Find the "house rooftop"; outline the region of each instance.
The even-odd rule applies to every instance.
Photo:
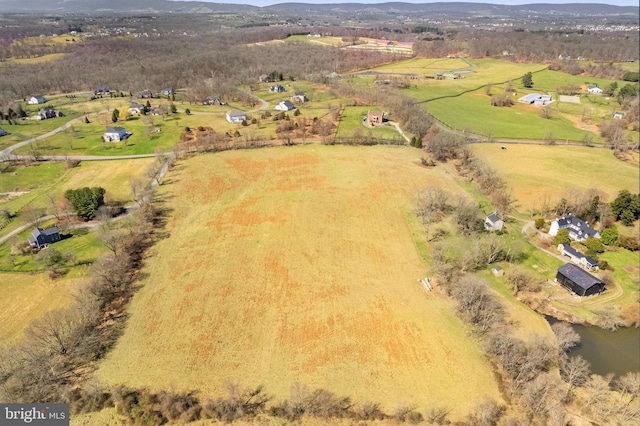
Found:
[[[493,212],[487,216],[487,220],[491,221],[492,223],[496,223],[501,220],[497,215],[495,212]]]
[[[519,98],[519,101],[526,101],[533,102],[536,100],[541,98],[541,95],[537,93],[531,93]]]
[[[558,268],[558,272],[570,279],[579,286],[584,289],[587,290],[593,286],[604,283],[601,280],[582,269],[578,266],[570,263],[568,263]]]
[[[562,244],[563,250],[571,255],[577,258],[584,258],[589,264],[593,265],[597,265],[599,263],[589,256],[586,255],[580,252],[575,249],[569,244],[565,243],[566,244]]]

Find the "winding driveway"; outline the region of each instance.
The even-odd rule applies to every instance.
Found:
[[[521,232],[525,239],[537,249],[558,259],[564,262],[567,262],[567,258],[563,256],[533,244],[527,233],[528,229],[532,228],[539,234],[543,233],[534,228],[534,221],[525,220],[512,216],[507,217],[517,220],[523,221],[525,222],[521,230]],[[613,292],[597,298],[586,301],[583,305],[592,306],[601,304],[604,302],[612,301],[623,295],[623,289],[618,283],[614,282],[613,284],[615,288]]]

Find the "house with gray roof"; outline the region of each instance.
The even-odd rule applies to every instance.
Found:
[[[543,95],[536,93],[532,93],[521,97],[518,100],[519,103],[528,104],[532,104],[536,105],[541,106],[547,105],[553,101],[552,97],[553,96],[549,94]]]
[[[558,282],[561,286],[582,297],[601,294],[605,289],[605,283],[597,277],[580,268],[576,265],[568,263],[558,268],[555,282]]]
[[[557,248],[560,253],[584,269],[589,271],[594,270],[598,271],[598,263],[592,258],[580,252],[575,249],[569,244],[559,244]]]
[[[485,230],[490,231],[501,231],[504,225],[504,221],[498,217],[496,212],[493,212],[487,216],[486,217],[484,221],[484,226]]]
[[[28,104],[33,105],[43,104],[47,102],[47,99],[43,96],[33,96],[28,100]]]
[[[279,103],[275,106],[275,109],[279,111],[288,111],[296,109],[292,102],[288,100],[284,100]]]
[[[600,238],[599,232],[595,230],[586,222],[574,216],[570,213],[565,217],[560,218],[553,221],[550,226],[549,235],[556,236],[560,229],[568,229],[570,238],[578,242],[582,242],[588,238]]]
[[[302,103],[306,102],[308,100],[305,94],[302,92],[296,91],[293,96],[290,97],[291,102]]]
[[[53,108],[41,108],[36,116],[36,119],[41,120],[50,119],[48,118],[64,117],[64,114],[60,111],[57,110]]]
[[[603,93],[602,89],[597,86],[599,85],[592,85],[587,88],[588,93],[593,94],[601,94]]]
[[[115,142],[120,141],[128,137],[129,135],[124,127],[108,127],[103,135],[103,141],[110,142]]]
[[[44,248],[51,244],[52,244],[61,240],[58,228],[54,226],[54,227],[43,229],[36,227],[32,232],[32,236],[28,238],[28,242],[32,249],[37,250]]]
[[[285,92],[286,90],[283,86],[278,84],[270,87],[269,91],[273,93],[278,93]]]
[[[247,114],[241,111],[233,110],[226,112],[226,118],[229,123],[242,123],[242,122],[247,120],[248,118]]]
[[[0,128],[0,137],[5,136],[9,133],[4,130],[5,129]]]

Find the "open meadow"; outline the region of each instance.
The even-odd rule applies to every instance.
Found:
[[[18,340],[23,330],[31,321],[41,318],[44,313],[57,308],[64,308],[72,299],[71,293],[79,286],[80,278],[66,278],[53,281],[49,280],[46,273],[31,274],[25,273],[0,273],[0,299],[3,307],[0,311],[0,345],[8,346]]]
[[[516,201],[515,209],[522,213],[528,213],[539,208],[545,203],[553,205],[574,191],[584,191],[596,188],[601,194],[601,202],[611,202],[621,189],[626,189],[636,194],[640,183],[640,176],[638,172],[638,165],[616,159],[609,149],[555,145],[540,145],[512,144],[505,150],[500,150],[500,144],[480,143],[469,145],[475,154],[498,172],[512,191]]]
[[[427,293],[417,280],[427,275],[427,266],[411,235],[419,224],[409,212],[416,189],[435,184],[452,191],[461,191],[445,168],[427,169],[421,166],[419,149],[383,146],[367,147],[308,145],[201,155],[181,161],[160,188],[159,198],[170,212],[166,230],[170,236],[158,242],[147,261],[141,286],[130,306],[124,334],[99,368],[98,377],[106,383],[158,388],[197,389],[204,395],[218,396],[226,379],[247,386],[263,385],[278,400],[289,397],[290,387],[298,382],[350,397],[355,401],[378,401],[387,412],[401,405],[422,407],[445,402],[457,419],[486,397],[501,398],[491,367],[475,339],[453,312],[453,302],[436,292]]]

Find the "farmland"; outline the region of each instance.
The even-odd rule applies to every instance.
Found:
[[[50,281],[45,274],[5,273],[1,274],[2,282],[0,289],[0,298],[3,302],[3,308],[0,312],[0,322],[2,326],[0,330],[0,345],[7,345],[16,341],[20,336],[26,325],[32,321],[39,318],[46,312],[58,308],[65,307],[72,299],[71,294],[81,280],[77,278],[69,278],[56,281]]]
[[[0,175],[0,236],[30,222],[0,247],[1,297],[13,306],[1,315],[0,344],[21,344],[0,354],[4,380],[0,385],[0,396],[40,390],[2,357],[35,347],[31,340],[20,341],[21,331],[47,311],[58,308],[83,309],[92,314],[77,321],[79,352],[41,347],[41,354],[83,373],[75,380],[92,399],[103,389],[116,401],[123,386],[153,391],[193,392],[204,406],[234,382],[242,388],[263,385],[271,400],[255,422],[280,424],[295,417],[281,400],[294,404],[300,384],[350,397],[354,407],[345,423],[359,420],[366,401],[380,402],[380,409],[399,422],[398,408],[411,406],[427,416],[434,405],[452,410],[448,421],[470,422],[493,402],[504,406],[503,422],[542,423],[563,414],[555,401],[532,401],[531,391],[543,381],[564,394],[563,362],[547,320],[531,309],[559,308],[558,315],[603,325],[602,317],[631,324],[637,303],[637,254],[613,245],[597,256],[608,282],[603,296],[579,300],[552,281],[563,260],[529,221],[543,211],[548,222],[558,199],[597,189],[603,210],[621,188],[638,191],[637,148],[625,153],[638,136],[632,120],[638,100],[585,94],[586,84],[609,85],[614,81],[548,70],[549,61],[511,57],[510,53],[473,53],[473,40],[454,42],[455,33],[431,28],[424,42],[450,46],[436,53],[447,57],[401,59],[383,53],[398,50],[381,35],[358,37],[292,35],[286,25],[263,29],[260,22],[245,22],[253,35],[180,32],[161,35],[155,21],[151,44],[137,36],[102,38],[95,47],[118,68],[95,64],[89,48],[78,51],[61,39],[34,56],[26,59],[7,59],[7,81],[28,68],[30,79],[4,84],[0,95],[10,100],[1,124],[10,134],[0,139],[0,149],[38,136],[42,138],[5,156]],[[110,210],[127,214],[70,226],[53,248],[34,252],[24,245],[38,216],[61,212],[59,201],[66,189],[101,185],[115,206],[132,204],[131,182],[136,189],[136,208]],[[548,115],[532,104],[493,108],[491,95],[516,98],[531,92],[554,94]],[[24,105],[31,92],[48,95],[45,106],[60,109],[66,116],[41,121],[30,119],[42,106]],[[146,204],[135,183],[145,184],[165,159],[168,172]],[[144,87],[155,90],[146,116],[128,113],[130,102],[147,103],[133,94]],[[442,131],[470,141],[504,139],[498,144],[469,143],[439,157],[437,143],[459,143]],[[620,161],[608,150],[587,146],[613,142],[604,125],[619,125]],[[131,137],[113,144],[101,140],[106,126],[124,126]],[[481,219],[495,210],[505,219],[505,227],[494,233],[484,231]],[[300,90],[308,100],[281,114],[274,106]],[[373,127],[362,122],[368,110],[385,111],[388,122]],[[86,418],[92,424],[117,423],[113,408]],[[51,393],[66,399],[68,384],[51,373]],[[233,108],[249,115],[243,122],[228,123],[224,114]],[[135,422],[150,420],[142,411],[145,398],[129,411]],[[91,88],[107,83],[119,91],[96,98]],[[555,91],[566,85],[580,95],[558,101]],[[55,271],[46,255],[58,252],[65,263]],[[399,146],[423,136],[424,150]],[[202,105],[203,98],[218,94],[223,105]],[[638,235],[636,225],[619,227],[621,236]],[[532,71],[534,87],[523,88],[522,75]],[[430,50],[415,32],[415,52]],[[508,215],[509,200],[502,179],[517,201]],[[87,76],[68,76],[70,69],[83,69]],[[435,287],[429,291],[419,281],[426,276]],[[162,154],[156,158],[134,159],[125,156]],[[38,161],[49,154],[68,161]],[[55,225],[53,214],[37,226]],[[528,282],[517,283],[517,274],[526,272]],[[614,110],[625,112],[620,121],[612,120]],[[89,303],[70,304],[85,294]],[[98,293],[108,304],[91,302]],[[491,272],[499,264],[507,276]],[[264,83],[263,72],[278,81]],[[156,89],[173,87],[170,96]],[[285,92],[269,90],[280,83]],[[106,161],[88,161],[87,154]],[[409,50],[409,42],[395,45]]]
[[[530,212],[545,203],[557,203],[561,197],[567,196],[573,191],[585,191],[591,189],[596,189],[603,194],[602,201],[611,202],[620,190],[626,189],[634,193],[640,185],[640,178],[637,165],[621,161],[615,158],[611,150],[569,146],[509,145],[508,149],[502,151],[498,144],[471,144],[473,152],[498,171],[512,190],[517,202],[516,207],[521,213]]]
[[[428,405],[432,401],[447,401],[457,418],[484,397],[500,398],[491,370],[476,342],[453,313],[451,302],[439,293],[426,293],[416,280],[425,276],[428,270],[416,251],[409,230],[415,228],[415,219],[406,220],[404,211],[410,209],[413,190],[432,183],[456,191],[456,184],[444,169],[428,170],[420,166],[420,151],[409,148],[379,147],[370,148],[312,145],[300,147],[228,152],[186,159],[160,192],[172,212],[166,227],[171,236],[157,243],[131,308],[126,331],[97,373],[102,381],[156,389],[171,386],[214,394],[228,378],[247,386],[263,384],[277,398],[287,397],[294,382],[326,388],[359,401],[378,401],[391,410],[398,404]]]

